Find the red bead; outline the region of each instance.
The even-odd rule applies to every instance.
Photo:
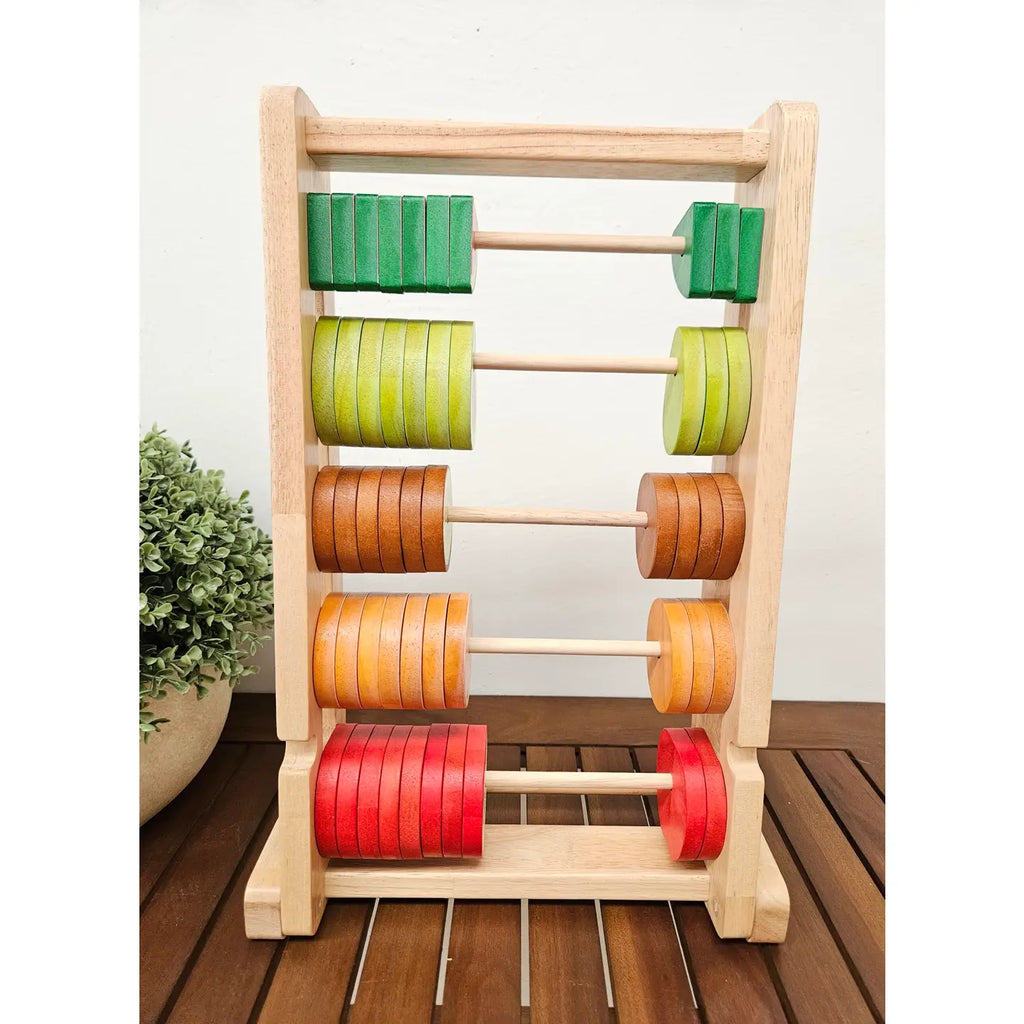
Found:
[[[412,728],[405,746],[401,772],[399,816],[399,832],[400,856],[404,859],[418,859],[423,857],[420,831],[421,827],[420,812],[421,791],[424,757],[428,734],[428,726],[417,726]]]
[[[405,746],[411,731],[412,726],[394,726],[386,747],[381,771],[378,804],[379,810],[378,819],[380,856],[384,859],[399,859],[401,855],[399,833],[399,809],[401,776]]]
[[[468,731],[468,726],[464,724],[451,724],[449,731],[445,762],[442,799],[442,857],[462,857],[462,816],[464,769]]]
[[[482,857],[485,796],[485,780],[487,745],[487,731],[485,725],[469,725],[468,730],[463,787],[462,828],[462,857]]]
[[[337,789],[339,770],[346,744],[354,726],[346,724],[336,726],[322,752],[317,774],[314,798],[314,830],[317,847],[323,857],[338,857],[335,822]]]
[[[360,859],[379,859],[381,855],[379,843],[379,802],[381,773],[385,751],[393,728],[389,725],[375,725],[363,752],[358,785],[357,808],[357,842]]]
[[[686,730],[701,758],[705,780],[707,815],[703,845],[697,858],[704,860],[709,860],[718,857],[724,845],[727,826],[727,803],[726,786],[721,765],[712,743],[703,729],[694,727]]]
[[[445,771],[445,756],[449,730],[449,724],[436,724],[430,726],[424,754],[420,802],[420,829],[423,857],[442,857],[442,789]]]
[[[704,773],[700,756],[685,728],[662,729],[657,752],[657,771],[671,773],[673,777],[673,789],[658,791],[658,804],[660,823],[673,860],[693,860],[698,858],[704,839],[707,812]]]
[[[340,764],[337,787],[335,818],[336,842],[339,857],[359,858],[357,835],[357,800],[362,754],[373,727],[369,725],[356,725],[350,735]]]

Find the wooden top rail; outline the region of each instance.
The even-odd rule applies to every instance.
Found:
[[[306,151],[322,170],[559,177],[746,182],[767,165],[770,133],[762,129],[713,129],[657,127],[620,127],[362,119],[306,117]]]

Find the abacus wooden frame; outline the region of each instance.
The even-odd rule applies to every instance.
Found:
[[[807,103],[774,103],[749,129],[621,128],[360,120],[322,117],[298,87],[269,87],[262,92],[260,117],[275,580],[277,729],[286,749],[279,777],[279,817],[245,889],[246,935],[267,938],[315,934],[328,897],[484,898],[704,900],[719,935],[763,942],[783,941],[790,910],[785,884],[761,834],[764,784],[756,753],[768,740],[780,579],[817,136],[817,108]],[[749,305],[726,304],[726,324],[745,327],[750,344],[753,386],[748,430],[736,455],[714,458],[714,472],[730,472],[741,486],[747,509],[747,533],[740,563],[731,580],[704,582],[703,594],[728,606],[737,645],[737,685],[732,707],[722,716],[694,716],[715,744],[727,782],[730,823],[721,857],[707,864],[671,862],[659,829],[591,826],[487,825],[482,861],[366,864],[324,860],[315,849],[312,800],[320,751],[344,712],[318,709],[312,689],[310,654],[318,609],[326,592],[341,590],[341,578],[316,571],[310,525],[313,482],[329,455],[314,429],[310,391],[311,350],[316,316],[332,312],[333,296],[308,287],[305,193],[330,191],[330,170],[736,181],[735,202],[766,209],[759,301]]]

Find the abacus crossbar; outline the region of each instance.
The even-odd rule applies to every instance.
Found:
[[[473,369],[566,372],[625,373],[675,375],[678,370],[678,360],[673,357],[657,357],[574,355],[552,355],[478,352],[473,355]]]
[[[657,641],[535,638],[469,637],[467,643],[468,653],[511,654],[587,655],[604,656],[650,657],[657,658],[662,655],[662,644]]]
[[[514,771],[486,770],[484,778],[485,789],[489,792],[506,793],[607,795],[651,795],[661,790],[670,790],[674,787],[672,773],[535,771]]]
[[[596,511],[548,508],[511,508],[446,506],[445,517],[448,522],[457,523],[524,524],[553,525],[603,526],[645,528],[648,524],[648,513],[641,511],[626,512],[608,511]]]
[[[472,235],[473,248],[500,250],[591,252],[643,254],[684,254],[686,245],[686,238],[673,236],[645,236],[615,235],[474,231]]]

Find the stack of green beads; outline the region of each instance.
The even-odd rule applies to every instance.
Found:
[[[761,208],[740,208],[737,204],[697,202],[691,205],[672,234],[686,239],[685,253],[672,256],[673,271],[678,289],[686,298],[721,298],[737,303],[753,303],[757,297],[765,210]]]

